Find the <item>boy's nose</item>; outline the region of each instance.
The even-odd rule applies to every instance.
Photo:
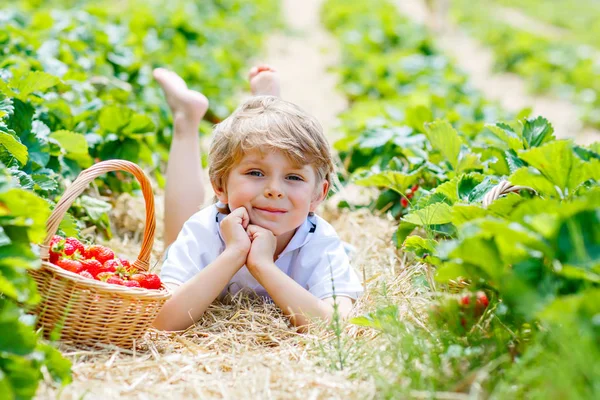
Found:
[[[275,188],[271,187],[266,187],[264,193],[265,197],[269,198],[278,199],[283,198],[283,193],[279,190]]]

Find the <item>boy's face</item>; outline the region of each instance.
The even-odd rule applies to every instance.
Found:
[[[326,196],[328,189],[328,184],[326,180],[318,182],[315,169],[310,165],[299,166],[292,163],[283,152],[276,150],[266,153],[262,153],[256,149],[245,154],[238,164],[234,166],[228,177],[225,191],[215,188],[218,199],[223,203],[229,204],[229,208],[233,210],[243,206],[247,209],[251,223],[269,230],[276,236],[293,233],[305,220],[309,212],[314,211]]]

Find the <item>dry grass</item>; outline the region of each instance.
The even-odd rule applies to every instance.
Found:
[[[200,322],[183,333],[165,333],[152,330],[131,350],[107,347],[91,349],[74,348],[62,343],[60,350],[72,361],[74,382],[62,390],[52,385],[48,377],[38,391],[38,398],[85,399],[129,398],[133,399],[170,398],[236,399],[245,398],[366,399],[375,397],[374,382],[351,380],[352,373],[361,366],[356,361],[341,371],[330,368],[334,333],[322,324],[315,323],[308,334],[298,334],[274,305],[240,296],[227,303],[213,304]],[[354,314],[359,315],[371,310],[384,301],[392,301],[400,307],[402,317],[422,325],[421,309],[429,300],[412,281],[414,276],[424,272],[421,265],[409,265],[390,243],[395,223],[385,218],[374,216],[367,210],[337,210],[333,200],[326,205],[322,214],[335,226],[342,239],[357,247],[352,263],[365,281],[366,293],[356,304]],[[116,238],[108,242],[116,251],[131,258],[135,256],[144,213],[142,200],[123,194],[118,200],[112,218]],[[351,353],[359,350],[360,343],[374,339],[376,333],[372,330],[348,324],[344,329],[344,351]],[[162,200],[157,196],[158,214],[158,233],[162,232]],[[162,251],[161,238],[157,237],[154,259],[159,261]],[[385,297],[381,290],[384,282],[387,289]]]

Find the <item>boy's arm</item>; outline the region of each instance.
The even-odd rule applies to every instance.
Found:
[[[184,330],[197,321],[225,287],[238,270],[244,265],[250,246],[250,240],[245,230],[249,222],[248,214],[245,208],[241,207],[228,214],[221,223],[221,232],[227,248],[212,262],[178,288],[173,295],[163,306],[153,324],[157,329],[166,330]]]
[[[293,324],[303,330],[303,326],[308,324],[310,318],[318,317],[327,320],[332,318],[334,310],[332,297],[321,300],[307,290],[278,268],[273,261],[273,256],[276,246],[276,240],[271,231],[251,224],[248,228],[248,233],[252,241],[252,245],[246,261],[246,265],[249,271],[254,277],[265,289],[274,301],[291,320]],[[348,297],[340,296],[336,298],[340,315],[343,318],[347,317],[352,307],[352,301]]]
[[[233,250],[229,251],[227,249],[210,264],[203,269],[192,278],[176,289],[174,294],[163,306],[153,323],[154,327],[161,330],[173,331],[186,329],[198,320],[206,310],[245,262],[245,255]]]
[[[311,318],[318,317],[328,321],[332,319],[334,311],[334,302],[332,297],[321,300],[300,285],[278,268],[272,261],[271,265],[253,266],[255,268],[249,269],[255,278],[265,289],[277,305],[291,320],[293,324],[303,330],[303,327],[309,323]],[[349,314],[352,308],[352,301],[349,297],[341,296],[337,296],[336,300],[341,318],[346,318]]]

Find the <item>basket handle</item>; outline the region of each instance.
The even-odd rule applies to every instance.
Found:
[[[484,208],[487,208],[492,202],[505,195],[511,193],[517,193],[522,190],[526,190],[530,191],[537,196],[537,192],[532,188],[525,186],[517,186],[513,185],[508,181],[502,180],[487,193],[484,197],[482,203]]]
[[[55,207],[47,221],[46,225],[47,235],[43,243],[40,247],[41,257],[43,261],[49,261],[49,245],[52,238],[55,234],[65,214],[75,200],[88,186],[95,178],[108,172],[117,171],[122,171],[131,172],[141,185],[142,193],[145,201],[146,217],[145,227],[141,249],[136,261],[133,263],[133,267],[145,271],[149,270],[149,263],[156,227],[154,197],[150,182],[141,168],[134,163],[124,160],[107,160],[98,163],[80,173],[73,183],[69,186]]]

